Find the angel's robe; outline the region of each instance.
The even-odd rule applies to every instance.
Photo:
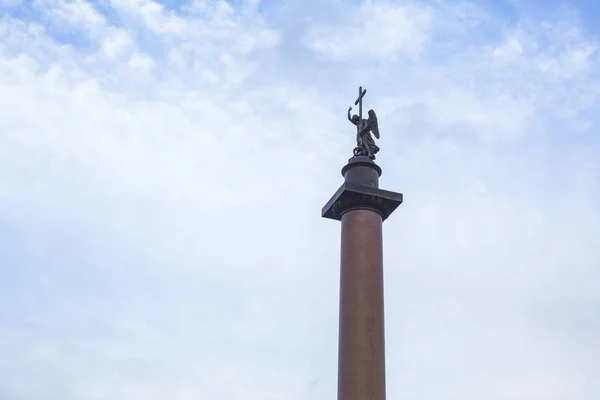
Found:
[[[367,119],[363,118],[359,125],[359,134],[357,138],[357,142],[358,146],[363,148],[367,156],[375,155],[380,149],[376,144],[371,134],[370,127]]]

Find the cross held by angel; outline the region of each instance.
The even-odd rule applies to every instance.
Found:
[[[362,118],[362,99],[366,92],[366,88],[364,91],[361,86],[359,89],[359,96],[355,103],[355,105],[359,104],[359,114],[351,115],[352,106],[349,107],[348,112],[348,120],[357,127],[357,134],[356,138],[357,144],[354,150],[354,156],[366,156],[373,160],[375,159],[375,155],[380,149],[375,143],[373,136],[379,140],[380,137],[377,118],[375,113],[372,109],[368,111],[368,119]]]

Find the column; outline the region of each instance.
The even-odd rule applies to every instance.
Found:
[[[366,157],[353,157],[342,170],[345,181],[323,209],[322,217],[341,221],[341,255],[339,333],[338,368],[338,400],[385,400],[385,352],[382,223],[403,201],[402,194],[379,189],[378,181],[382,171],[373,161]]]

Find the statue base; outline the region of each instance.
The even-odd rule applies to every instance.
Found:
[[[361,209],[374,211],[381,215],[383,221],[387,219],[391,213],[403,202],[403,194],[379,189],[378,180],[382,173],[381,168],[367,156],[357,156],[350,159],[347,165],[342,168],[342,174],[346,180],[329,201],[322,209],[322,217],[331,219],[340,220],[345,213],[351,210]]]
[[[372,160],[375,160],[375,153],[371,153],[371,156],[366,155],[369,153],[362,147],[355,147],[353,151],[353,155],[354,154],[352,158],[357,157],[366,157]]]

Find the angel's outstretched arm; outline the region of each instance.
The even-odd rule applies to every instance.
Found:
[[[347,113],[348,120],[355,125],[358,125],[352,120],[350,112],[352,109],[352,107],[350,106]]]

